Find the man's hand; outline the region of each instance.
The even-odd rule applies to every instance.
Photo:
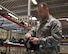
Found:
[[[31,34],[27,33],[24,38],[25,38],[26,41],[28,38],[31,38]]]
[[[31,37],[31,34],[27,33],[24,38],[25,38],[26,41],[29,37],[32,43],[33,42],[35,44],[37,44],[39,40],[39,38],[35,37]]]
[[[32,43],[37,44],[39,40],[40,39],[36,37],[32,37],[30,38]]]

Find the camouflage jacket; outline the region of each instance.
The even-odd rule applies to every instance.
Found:
[[[60,21],[56,19],[50,15],[48,20],[43,19],[45,20],[43,21],[38,25],[34,27],[32,27],[32,29],[27,33],[31,33],[29,34],[33,35],[33,32],[31,31],[36,31],[36,36],[39,37],[39,42],[47,47],[57,46],[61,39],[62,35],[62,27]]]

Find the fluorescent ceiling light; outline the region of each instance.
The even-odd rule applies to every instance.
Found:
[[[65,20],[68,21],[68,18]]]
[[[25,22],[26,26],[27,25],[29,24]]]
[[[16,19],[19,19],[17,17],[10,13],[7,14]]]
[[[64,20],[68,21],[68,18],[61,18],[59,19],[57,20]]]
[[[38,25],[40,22],[41,21],[37,21]]]
[[[36,0],[32,0],[33,4],[37,5],[37,1]]]
[[[61,19],[57,19],[60,20],[66,20],[68,18],[59,18]]]
[[[32,20],[37,20],[37,18],[35,17],[32,17],[28,19]]]
[[[1,10],[2,10],[1,6],[0,9]]]

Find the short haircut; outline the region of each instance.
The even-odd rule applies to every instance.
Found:
[[[37,7],[41,6],[42,7],[48,7],[47,3],[43,2],[42,2],[38,4]]]

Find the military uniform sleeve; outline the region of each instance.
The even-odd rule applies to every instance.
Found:
[[[39,43],[43,43],[41,42],[45,43],[43,45],[45,44],[47,47],[51,47],[57,45],[60,41],[62,38],[62,27],[60,22],[58,21],[52,21],[51,24],[51,36],[47,36],[46,38],[42,39],[43,38],[39,39]]]
[[[30,31],[29,29],[29,32],[27,32],[33,36],[34,32],[32,32],[36,30],[35,26],[34,28],[33,26]]]
[[[60,40],[62,39],[62,27],[60,22],[58,21],[53,21],[51,27],[51,35],[54,39],[59,41]]]

